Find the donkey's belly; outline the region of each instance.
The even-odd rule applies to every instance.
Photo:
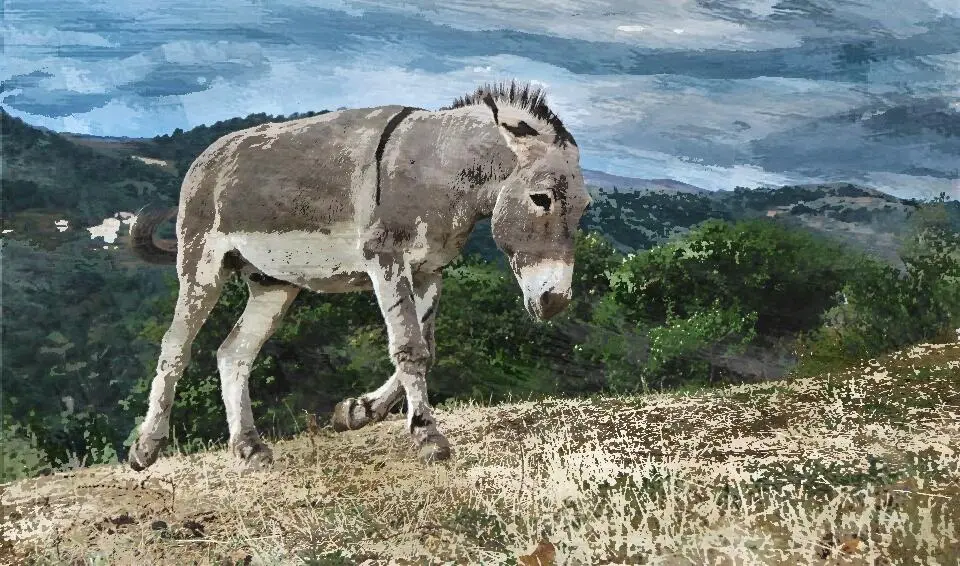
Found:
[[[309,280],[302,286],[315,292],[328,293],[339,293],[361,291],[372,291],[373,287],[368,274],[363,272],[355,272],[351,273],[345,273],[326,278]]]
[[[303,232],[268,233],[234,233],[226,236],[229,243],[245,260],[265,275],[319,292],[345,292],[372,289],[365,267],[365,261],[358,245],[355,231],[341,232],[331,231],[327,233]]]

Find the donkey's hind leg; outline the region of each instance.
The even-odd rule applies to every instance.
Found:
[[[378,422],[384,419],[389,412],[403,396],[404,390],[399,378],[399,373],[395,371],[387,381],[375,391],[367,393],[358,398],[348,398],[337,404],[331,420],[334,430],[339,432],[358,429],[372,422]],[[434,337],[435,319],[442,281],[441,273],[414,274],[413,283],[415,304],[422,335],[429,352],[428,366],[435,359],[435,341]]]
[[[247,278],[249,296],[244,312],[229,335],[218,350],[217,356],[220,375],[223,400],[225,405],[230,435],[229,445],[233,453],[241,459],[251,469],[264,468],[272,464],[272,451],[261,439],[254,422],[249,391],[249,378],[253,363],[263,345],[278,327],[283,316],[298,293],[300,288],[282,282],[258,283]]]
[[[176,384],[189,362],[191,346],[199,330],[218,300],[227,273],[223,267],[223,254],[207,249],[204,253],[195,255],[182,253],[178,267],[179,291],[172,322],[161,341],[161,349],[155,376],[152,382],[147,413],[140,426],[138,438],[130,447],[128,461],[131,468],[140,471],[153,464],[168,441],[170,416]]]

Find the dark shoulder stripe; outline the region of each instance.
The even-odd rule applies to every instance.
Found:
[[[404,107],[402,110],[392,117],[385,127],[381,135],[375,156],[376,164],[376,204],[380,205],[381,185],[381,166],[383,154],[387,143],[390,137],[401,121],[414,111],[422,109],[411,107]]]
[[[493,97],[490,93],[488,93],[484,96],[483,101],[491,110],[496,124],[499,124],[498,115],[498,108]]]

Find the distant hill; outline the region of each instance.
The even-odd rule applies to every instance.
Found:
[[[583,169],[584,182],[593,187],[606,190],[621,189],[648,191],[661,191],[667,193],[711,194],[711,191],[672,179],[642,179],[619,176],[593,170]]]
[[[117,138],[61,133],[32,126],[0,109],[0,143],[3,149],[2,170],[3,187],[0,226],[7,238],[26,240],[46,248],[55,247],[73,237],[79,229],[97,225],[121,211],[133,212],[144,206],[173,206],[177,203],[182,178],[190,164],[214,140],[230,132],[272,121],[280,121],[317,114],[311,113],[287,117],[257,114],[216,123],[153,138]],[[68,229],[61,231],[56,223],[64,220]]]
[[[620,250],[628,252],[651,247],[686,232],[699,223],[710,218],[719,218],[732,221],[763,217],[806,229],[841,241],[897,265],[902,234],[909,228],[909,219],[921,203],[913,199],[902,199],[869,187],[848,183],[834,183],[755,188],[737,187],[730,191],[711,191],[673,180],[628,178],[584,169],[584,177],[595,202],[584,221],[585,227],[605,233]],[[960,202],[954,200],[946,203],[956,228],[960,231]]]
[[[22,447],[42,446],[44,453],[26,454],[53,464],[79,458],[114,459],[146,392],[176,295],[175,269],[137,261],[122,241],[130,214],[147,205],[175,205],[183,175],[190,163],[214,140],[230,132],[285,117],[254,115],[148,139],[106,138],[57,133],[34,127],[0,110],[3,153],[0,252],[3,274],[0,278],[0,373],[10,375],[0,427],[5,435],[13,422]],[[606,297],[602,279],[577,303],[584,308],[548,332],[531,324],[512,326],[522,311],[508,308],[516,298],[516,283],[489,265],[465,263],[448,278],[448,311],[465,317],[443,319],[449,335],[470,335],[472,342],[454,342],[453,355],[438,365],[434,391],[459,391],[460,383],[483,383],[493,391],[510,391],[514,383],[530,392],[562,391],[577,394],[615,384],[616,371],[633,376],[649,352],[649,332],[620,317],[625,313],[596,311],[592,303]],[[847,184],[712,192],[668,181],[602,177],[589,172],[594,203],[582,225],[603,234],[623,250],[644,249],[678,236],[707,219],[769,218],[840,238],[894,261],[902,232],[913,222],[916,205],[867,188]],[[355,294],[334,298],[301,293],[298,318],[288,327],[298,340],[269,342],[257,365],[270,375],[263,387],[281,392],[300,377],[339,376],[330,389],[311,400],[314,411],[340,391],[374,383],[389,367],[382,325],[365,326],[381,319],[371,296]],[[210,362],[193,377],[210,381],[185,380],[180,397],[205,408],[200,415],[223,431],[216,394],[211,405],[196,396],[217,387],[214,334],[229,332],[243,306],[240,282],[232,281],[233,294],[220,301],[194,350],[197,360]],[[743,377],[769,376],[795,363],[794,344],[777,335],[717,367]],[[504,260],[492,242],[488,223],[478,225],[466,251]],[[620,260],[597,247],[577,265],[598,272]],[[570,352],[575,343],[593,350],[577,355],[576,365],[554,372],[554,352]],[[514,352],[525,352],[530,365],[505,363]],[[831,266],[841,263],[821,252],[811,254]],[[690,355],[712,360],[712,346]],[[801,276],[816,284],[826,271],[818,267],[815,276]],[[616,351],[613,363],[605,362],[607,348]],[[168,238],[173,226],[168,222],[160,232]],[[960,203],[948,203],[956,220]],[[604,301],[595,308],[622,307]],[[8,450],[0,448],[0,460],[7,461]],[[474,370],[481,359],[488,369]]]
[[[59,134],[33,127],[0,110],[0,143],[3,149],[1,177],[3,181],[1,222],[4,230],[14,229],[14,235],[54,231],[54,220],[66,220],[69,225],[95,225],[118,210],[136,210],[147,203],[174,204],[181,184],[177,175],[112,151],[99,150],[88,144],[79,144]],[[101,142],[102,147],[111,147],[109,143]]]
[[[842,241],[893,263],[897,263],[901,237],[908,226],[909,219],[920,203],[914,200],[901,199],[871,188],[847,183],[749,189],[738,187],[732,191],[677,192],[668,190],[650,189],[648,185],[619,187],[612,190],[589,187],[595,201],[584,221],[585,227],[603,232],[623,251],[645,249],[684,233],[702,221],[712,218],[735,220],[764,217],[807,229]],[[960,229],[960,202],[950,201],[947,206]]]

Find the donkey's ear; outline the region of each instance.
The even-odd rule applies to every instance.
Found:
[[[505,123],[501,123],[502,126],[515,137],[538,136],[540,133],[524,121],[520,120],[515,126]]]
[[[539,132],[523,120],[519,120],[517,116],[505,116],[501,113],[498,128],[501,137],[520,160],[523,161],[536,157],[530,153],[535,153],[540,150],[535,150],[536,144],[530,143],[530,140],[536,140]]]

